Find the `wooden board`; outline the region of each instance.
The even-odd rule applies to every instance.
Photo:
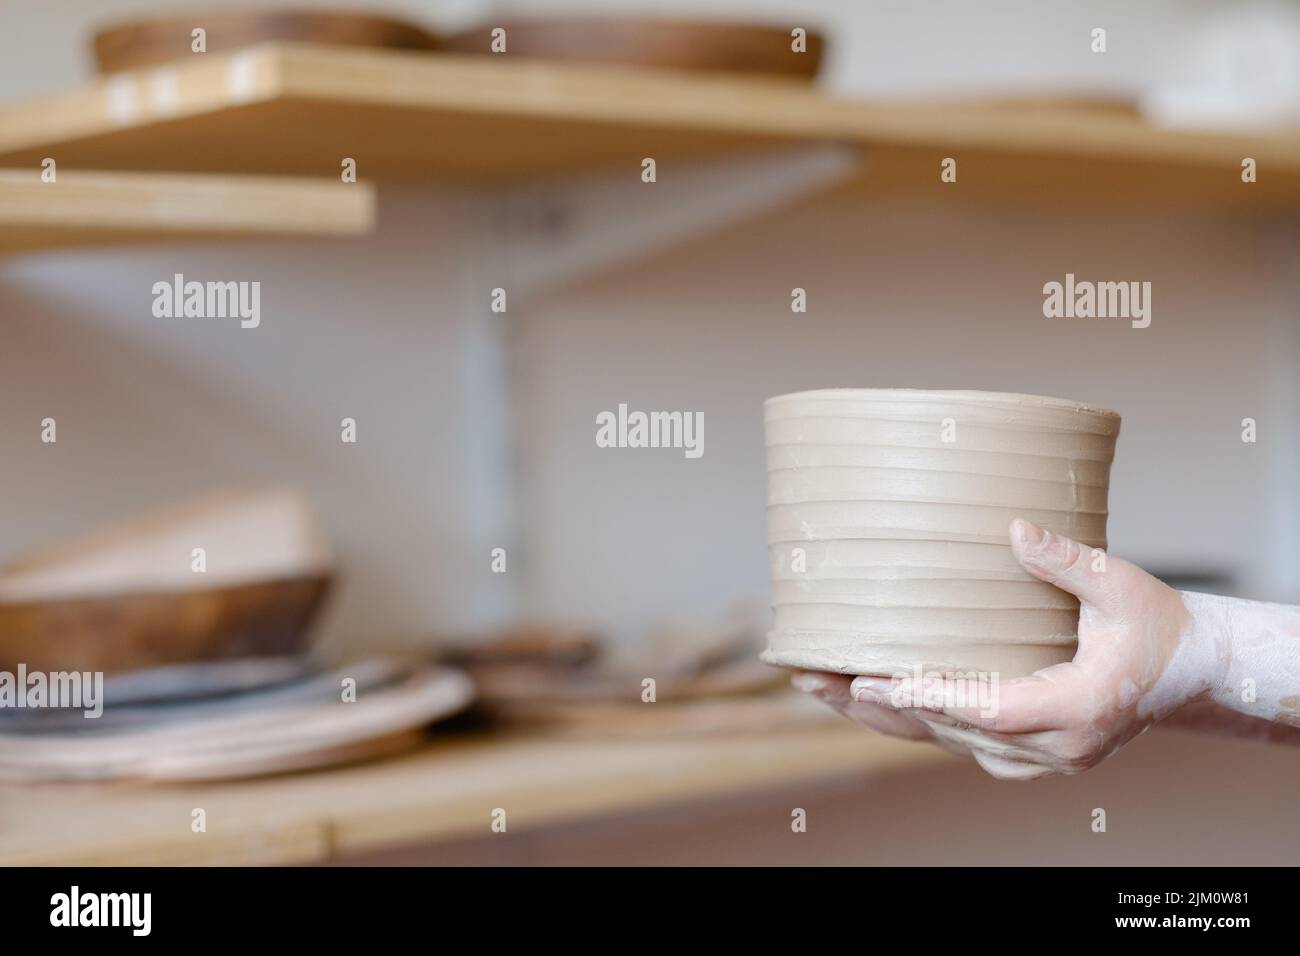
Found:
[[[773,788],[797,786],[870,773],[892,773],[954,760],[939,749],[875,735],[843,720],[810,730],[713,737],[602,741],[485,734],[439,735],[417,753],[375,763],[280,778],[232,783],[161,786],[118,784],[0,786],[0,865],[115,864],[259,864],[320,862],[364,851],[488,833],[494,808],[507,810],[508,835],[542,825]],[[207,832],[193,833],[190,826],[194,807],[206,811]]]
[[[780,732],[834,722],[842,719],[823,704],[807,695],[790,693],[771,693],[760,695],[741,695],[672,702],[662,700],[653,707],[642,703],[542,703],[525,701],[505,703],[489,709],[495,718],[522,728],[544,729],[547,733],[609,739],[651,737],[719,735],[743,733]]]
[[[55,183],[41,182],[39,164],[29,169],[0,169],[0,253],[129,241],[166,241],[185,238],[230,238],[264,236],[352,236],[371,232],[375,223],[375,194],[370,184],[318,178],[106,172],[89,172],[65,167],[60,160]]]
[[[869,193],[1036,203],[1142,202],[1172,197],[1185,206],[1292,215],[1300,208],[1300,133],[1228,134],[1157,130],[1126,110],[1021,109],[999,104],[870,103],[837,98],[795,81],[532,61],[521,58],[342,49],[271,43],[230,54],[203,54],[174,66],[123,74],[75,90],[0,108],[0,163],[35,167],[47,155],[68,166],[335,175],[344,156],[357,159],[361,175],[429,180],[512,180],[601,169],[621,169],[638,177],[642,157],[653,156],[659,164],[659,187],[671,182],[672,163],[719,153],[845,143],[864,147],[863,182]],[[939,161],[948,156],[976,161],[960,166],[958,185],[939,183]],[[1260,182],[1247,186],[1239,181],[1243,156],[1258,160]]]

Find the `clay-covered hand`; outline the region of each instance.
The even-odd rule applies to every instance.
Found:
[[[1081,604],[1075,660],[1047,668],[1027,677],[988,684],[986,696],[977,700],[969,683],[940,676],[897,679],[796,673],[794,684],[817,695],[853,719],[886,733],[917,739],[928,738],[971,754],[994,777],[1028,779],[1054,773],[1073,773],[1091,767],[1138,734],[1195,699],[1210,701],[1267,720],[1285,720],[1278,696],[1295,687],[1300,657],[1300,609],[1176,591],[1134,565],[1017,519],[1010,528],[1014,556],[1028,572],[1079,597]],[[1234,622],[1243,615],[1252,621],[1250,640],[1234,641]],[[1242,702],[1238,681],[1273,700]],[[1241,677],[1252,665],[1233,658],[1238,648],[1255,662],[1259,675]],[[1289,634],[1290,660],[1276,668],[1277,651]]]

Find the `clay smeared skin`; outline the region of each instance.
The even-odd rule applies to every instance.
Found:
[[[1183,596],[1196,621],[1197,633],[1209,635],[1204,640],[1215,642],[1223,669],[1222,678],[1213,689],[1210,699],[1221,707],[1247,717],[1295,727],[1300,724],[1300,607],[1188,593]]]
[[[1012,549],[1018,561],[1032,574],[1080,597],[1079,650],[1073,660],[1000,685],[998,713],[985,717],[976,708],[950,705],[941,682],[923,681],[930,693],[919,708],[914,681],[804,673],[796,676],[796,685],[819,696],[850,717],[878,730],[912,739],[928,739],[971,755],[992,775],[1008,779],[1029,779],[1055,773],[1075,773],[1091,767],[1158,721],[1278,741],[1300,742],[1294,716],[1300,688],[1300,608],[1176,591],[1130,563],[1109,556],[1104,571],[1095,571],[1088,548],[1019,520],[1011,528]],[[1249,680],[1251,693],[1243,693],[1243,682]]]

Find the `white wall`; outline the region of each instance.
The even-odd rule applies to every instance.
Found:
[[[1144,0],[1141,4],[1116,0],[871,0],[500,0],[486,5],[500,17],[567,11],[600,14],[625,11],[648,12],[657,16],[716,17],[761,20],[820,29],[829,41],[824,81],[835,90],[866,95],[977,95],[1005,93],[1134,95],[1169,77],[1187,80],[1205,76],[1207,63],[1188,55],[1204,28],[1223,34],[1224,13],[1235,19],[1258,15],[1265,25],[1298,15],[1290,0]],[[1107,29],[1108,50],[1096,56],[1090,47],[1092,29]],[[1276,74],[1261,70],[1256,80],[1281,79]],[[1237,65],[1249,72],[1250,63]]]

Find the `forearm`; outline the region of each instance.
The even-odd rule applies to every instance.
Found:
[[[1221,712],[1230,711],[1238,719],[1223,718],[1232,726],[1223,728],[1276,739],[1296,736],[1282,731],[1264,733],[1265,723],[1291,731],[1300,728],[1300,607],[1265,603],[1182,591],[1183,601],[1190,615],[1192,631],[1178,649],[1182,659],[1171,662],[1178,668],[1195,669],[1201,692],[1196,695],[1197,708],[1182,720],[1210,720],[1213,712],[1205,703],[1217,705]]]

